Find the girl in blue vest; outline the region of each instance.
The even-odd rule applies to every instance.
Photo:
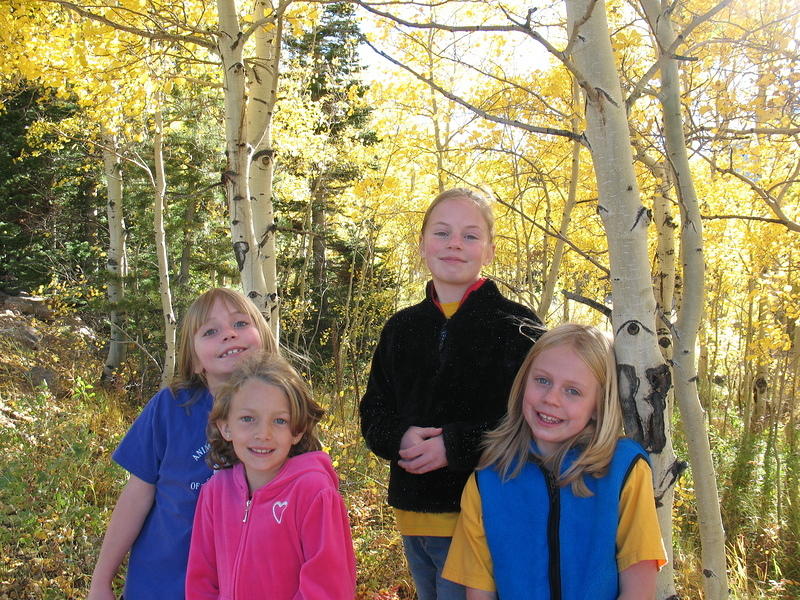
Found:
[[[245,296],[233,290],[217,288],[200,295],[188,309],[181,328],[177,375],[171,386],[161,390],[149,401],[113,454],[112,459],[131,474],[121,493],[110,520],[92,578],[88,600],[114,600],[113,580],[125,556],[130,553],[123,597],[131,600],[183,600],[192,523],[200,487],[213,474],[205,459],[209,446],[206,439],[206,427],[215,392],[227,380],[241,360],[260,351],[277,352],[276,343],[263,316]]]
[[[596,328],[566,323],[544,334],[528,354],[513,383],[508,404],[508,412],[498,428],[487,435],[478,469],[466,485],[461,502],[461,511],[443,576],[468,587],[467,599],[617,600],[654,599],[657,571],[666,561],[658,524],[647,455],[635,441],[620,437],[623,422],[618,398],[615,360],[611,340]]]

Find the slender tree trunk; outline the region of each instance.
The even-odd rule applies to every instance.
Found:
[[[239,24],[235,0],[217,0],[220,29],[218,47],[224,72],[224,104],[227,165],[223,177],[226,196],[228,201],[234,254],[245,293],[262,311],[266,311],[267,293],[265,277],[258,259],[259,247],[255,233],[250,188],[250,165],[253,149],[247,129],[246,69],[243,56],[243,47],[246,40]]]
[[[620,392],[626,431],[641,442],[651,454],[655,491],[662,534],[671,531],[672,496],[674,483],[685,466],[675,461],[666,411],[671,379],[670,372],[661,355],[657,341],[655,316],[656,306],[652,284],[647,244],[648,213],[642,204],[634,170],[628,121],[610,41],[604,2],[600,0],[569,0],[565,3],[578,81],[586,97],[586,136],[592,155],[599,193],[598,209],[605,227],[608,241],[613,301],[612,318],[620,379]],[[674,595],[673,571],[669,564],[660,574],[658,599]]]
[[[110,307],[110,337],[108,354],[104,365],[102,381],[110,381],[125,359],[127,351],[127,341],[124,333],[125,313],[121,306],[124,299],[124,284],[128,269],[126,249],[126,234],[123,210],[123,192],[121,162],[116,150],[116,140],[108,137],[103,149],[104,171],[107,187],[107,212],[109,235],[109,246],[107,256],[106,269],[109,275],[107,294]]]
[[[268,32],[263,26],[255,32],[255,57],[253,61],[247,116],[248,122],[248,141],[255,150],[251,167],[250,176],[254,221],[253,226],[258,245],[258,259],[266,287],[266,295],[263,305],[264,313],[277,340],[280,332],[276,237],[276,229],[273,200],[273,179],[275,164],[275,151],[272,145],[272,122],[279,78],[279,66],[283,21],[280,15],[273,15],[275,27]],[[259,0],[255,3],[254,20],[266,19],[272,10],[271,4],[265,0]]]
[[[167,252],[167,245],[164,222],[166,182],[163,155],[163,119],[160,106],[155,113],[155,132],[153,144],[154,154],[154,223],[155,241],[159,275],[159,292],[164,323],[165,348],[164,363],[161,380],[162,387],[167,386],[173,377],[176,363],[176,320],[172,303]]]
[[[186,209],[183,220],[183,240],[177,281],[179,288],[183,288],[189,283],[191,258],[194,242],[194,226],[196,217],[197,201],[197,197],[193,195],[187,199]]]
[[[663,107],[665,138],[668,159],[675,179],[681,213],[681,247],[683,294],[673,332],[673,380],[676,398],[680,409],[692,467],[700,529],[702,570],[706,600],[720,600],[728,597],[728,588],[725,549],[725,535],[722,523],[716,477],[707,431],[705,415],[699,400],[695,348],[705,295],[704,283],[705,269],[703,251],[702,224],[697,197],[690,171],[681,111],[679,73],[676,59],[669,57],[661,65],[661,90],[660,99]],[[641,0],[659,48],[670,48],[676,37],[671,22],[671,4],[657,0]]]
[[[561,223],[559,229],[559,237],[555,243],[552,261],[544,285],[538,309],[539,316],[544,320],[550,309],[553,297],[555,286],[563,257],[565,244],[564,240],[567,235],[572,211],[576,203],[577,195],[577,187],[580,170],[580,142],[573,141],[569,190],[568,195],[563,211]],[[571,121],[572,131],[578,133],[580,125],[580,120],[578,112],[580,90],[573,77],[572,81],[573,105],[574,109]]]
[[[316,182],[312,187],[312,193],[306,208],[303,223],[303,232],[301,246],[301,253],[303,257],[303,261],[302,266],[296,275],[296,296],[295,301],[297,306],[301,307],[302,314],[305,315],[305,309],[309,266],[311,263],[311,259],[313,244],[313,235],[311,235],[312,209],[313,195],[316,188]],[[297,324],[297,328],[294,335],[293,344],[292,348],[299,351],[299,347],[301,335],[304,329],[304,317],[301,316]],[[310,347],[307,343],[306,348]],[[307,353],[306,349],[303,353]]]

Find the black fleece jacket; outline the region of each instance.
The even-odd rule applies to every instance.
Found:
[[[518,369],[534,341],[542,332],[540,320],[531,310],[502,296],[494,283],[488,280],[470,295],[448,321],[433,301],[429,282],[425,301],[394,314],[385,325],[373,358],[369,381],[360,405],[362,433],[368,446],[376,455],[390,461],[389,504],[400,509],[419,512],[457,512],[462,490],[480,455],[480,442],[484,433],[495,426],[505,413],[510,387]],[[410,474],[397,465],[401,439],[410,426],[442,427],[448,466],[422,475]]]

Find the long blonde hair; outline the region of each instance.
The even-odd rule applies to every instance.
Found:
[[[206,320],[215,302],[219,299],[232,307],[237,311],[247,315],[258,332],[262,343],[262,350],[269,353],[278,353],[278,347],[274,337],[264,317],[253,303],[240,292],[226,288],[214,288],[202,294],[191,304],[183,318],[180,329],[179,346],[177,360],[177,372],[170,385],[173,393],[177,393],[180,389],[193,388],[208,388],[207,382],[204,374],[196,372],[196,368],[198,360],[194,346],[194,335]]]
[[[228,418],[233,397],[250,379],[256,379],[280,389],[288,399],[289,409],[289,419],[292,435],[302,434],[300,440],[290,448],[289,457],[303,453],[321,449],[321,444],[316,433],[316,426],[324,415],[324,410],[314,401],[309,386],[291,365],[283,358],[273,353],[262,352],[244,360],[217,392],[209,418],[206,432],[210,447],[205,461],[214,469],[228,468],[240,462],[234,451],[232,442],[225,440],[216,424]]]
[[[520,473],[531,452],[532,434],[522,412],[523,401],[530,368],[536,357],[546,350],[559,346],[569,346],[587,365],[598,381],[601,397],[597,398],[596,417],[579,433],[562,443],[556,452],[546,458],[537,457],[555,475],[560,486],[571,484],[574,494],[585,497],[592,495],[583,479],[584,474],[601,477],[605,474],[622,430],[622,417],[618,394],[616,367],[612,339],[595,327],[569,323],[559,326],[543,334],[528,353],[515,378],[510,393],[507,413],[497,428],[486,435],[483,444],[484,451],[477,468],[492,466],[498,470],[504,481],[513,478]],[[571,448],[579,448],[580,454],[567,470],[561,473],[562,464],[567,453]]]

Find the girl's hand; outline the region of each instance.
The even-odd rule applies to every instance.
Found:
[[[422,474],[445,467],[448,463],[442,436],[442,429],[430,427],[424,428],[412,426],[407,431],[401,440],[401,449],[399,453],[400,459],[397,464],[411,474]]]

